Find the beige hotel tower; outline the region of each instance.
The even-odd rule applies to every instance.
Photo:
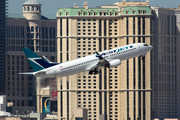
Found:
[[[129,119],[134,120],[151,120],[151,73],[150,75],[151,66],[150,68],[151,55],[149,51],[143,60],[139,57],[138,57],[123,61],[120,66],[111,69],[105,68],[101,69],[98,75],[88,75],[88,72],[61,78],[57,78],[58,92],[58,117],[66,118],[66,120],[76,119],[75,113],[78,107],[79,108],[87,109],[87,114],[88,120],[97,120],[101,119],[114,120],[125,120]],[[57,20],[57,62],[64,62],[87,56],[92,54],[96,51],[102,51],[129,44],[142,42],[144,43],[151,44],[150,26],[151,10],[149,5],[149,1],[143,2],[127,2],[123,0],[122,2],[118,2],[112,5],[106,5],[96,8],[88,8],[87,2],[84,3],[84,7],[80,8],[76,3],[73,8],[59,8],[56,14]]]

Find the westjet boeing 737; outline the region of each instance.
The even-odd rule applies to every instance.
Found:
[[[49,61],[44,55],[43,58],[45,59],[43,59],[37,55],[32,51],[26,47],[27,48],[23,48],[23,50],[34,71],[35,72],[22,73],[18,73],[21,74],[31,74],[35,76],[36,77],[43,77],[47,78],[60,77],[67,76],[79,73],[85,71],[89,71],[89,74],[98,74],[98,70],[103,67],[107,67],[110,68],[115,67],[121,64],[121,61],[140,56],[144,59],[144,57],[147,53],[149,51],[152,49],[152,46],[144,43],[136,43],[134,44],[126,45],[121,47],[113,48],[115,49],[106,50],[102,52],[99,53],[95,51],[95,54],[81,58],[70,61],[63,63],[56,63]]]

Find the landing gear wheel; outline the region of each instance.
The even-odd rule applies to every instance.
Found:
[[[98,74],[99,72],[96,68],[94,71],[94,75]]]
[[[93,70],[91,70],[90,72],[89,70],[89,75],[92,75],[93,74]]]

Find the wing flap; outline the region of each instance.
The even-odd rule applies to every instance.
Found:
[[[93,64],[92,64],[86,67],[85,70],[88,71],[95,69],[97,67],[97,63]]]

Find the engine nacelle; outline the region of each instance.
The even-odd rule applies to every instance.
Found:
[[[121,63],[120,59],[117,59],[110,61],[108,67],[109,68],[115,67],[121,64]]]

